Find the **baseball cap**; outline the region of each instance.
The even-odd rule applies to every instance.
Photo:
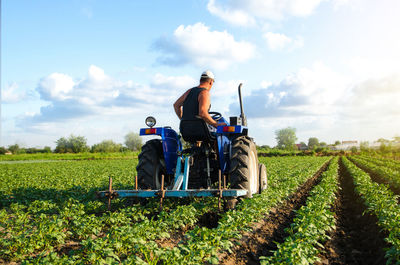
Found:
[[[215,82],[215,79],[214,74],[209,70],[207,70],[203,72],[201,76],[201,78],[210,78],[214,80]]]

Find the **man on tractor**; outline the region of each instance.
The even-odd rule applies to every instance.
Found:
[[[209,110],[211,106],[210,101],[210,91],[212,87],[215,80],[214,75],[211,71],[207,70],[202,73],[200,80],[200,84],[196,87],[190,88],[181,96],[177,100],[174,104],[174,109],[179,119],[184,120],[193,120],[199,118],[203,119],[208,125],[210,131],[215,131],[215,128],[219,125],[227,125],[223,122],[219,122],[211,117]]]

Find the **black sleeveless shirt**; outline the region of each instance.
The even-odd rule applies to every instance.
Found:
[[[199,118],[195,117],[199,114],[199,104],[198,97],[200,92],[204,90],[206,90],[206,88],[197,87],[193,87],[187,96],[183,104],[183,111],[182,120],[194,120]]]

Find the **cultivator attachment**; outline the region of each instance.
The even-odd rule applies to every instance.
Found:
[[[142,190],[138,189],[138,184],[137,175],[135,178],[135,190],[112,190],[112,177],[109,178],[109,189],[106,191],[100,191],[96,194],[101,198],[108,198],[108,208],[110,211],[111,204],[111,200],[115,198],[126,198],[130,197],[135,198],[143,198],[160,197],[160,211],[162,208],[163,199],[167,197],[177,197],[181,198],[186,197],[218,197],[219,199],[218,207],[221,209],[221,199],[224,197],[238,197],[247,195],[247,190],[243,189],[226,189],[226,177],[221,178],[221,169],[219,172],[218,189],[188,189],[189,177],[189,167],[190,155],[183,158],[178,156],[178,161],[175,176],[173,187],[172,189],[165,189],[164,180],[164,174],[161,178],[161,189],[157,190]],[[182,173],[181,167],[181,160],[184,160],[184,168]]]

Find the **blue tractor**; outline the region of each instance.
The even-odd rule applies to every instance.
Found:
[[[229,123],[219,112],[209,112],[213,119],[228,124],[224,126],[218,126],[216,132],[210,132],[205,122],[200,118],[193,120],[180,120],[180,135],[170,127],[155,127],[157,121],[152,117],[147,117],[145,122],[148,127],[140,129],[140,136],[160,136],[161,139],[153,139],[146,142],[143,146],[138,158],[137,173],[134,190],[122,190],[116,191],[112,190],[112,182],[110,178],[110,186],[108,191],[99,192],[100,197],[108,197],[109,201],[115,197],[161,197],[161,204],[164,197],[197,197],[216,196],[220,198],[227,197],[231,204],[235,202],[237,197],[252,197],[255,193],[260,193],[267,188],[267,177],[265,165],[258,162],[256,146],[252,138],[248,136],[247,122],[243,110],[241,95],[241,83],[238,88],[241,113],[240,117],[230,117]],[[187,148],[183,149],[182,138],[186,143]]]

